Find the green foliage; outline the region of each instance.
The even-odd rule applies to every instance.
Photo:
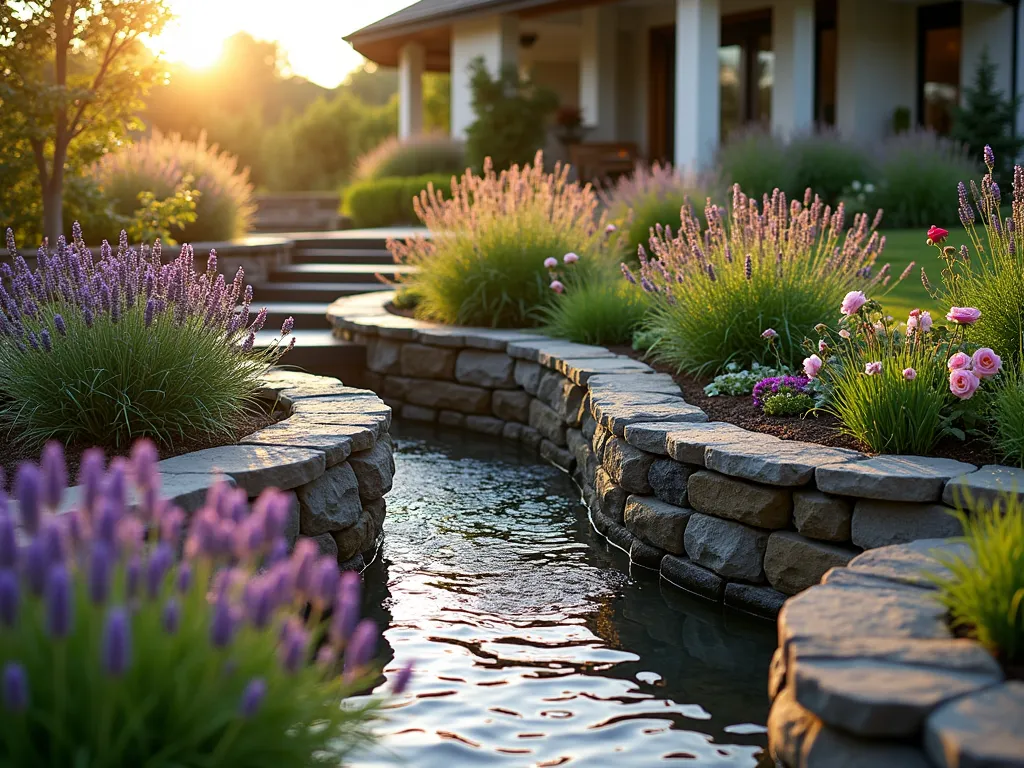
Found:
[[[1024,144],[1024,137],[1016,135],[1015,126],[1021,98],[1013,94],[1006,96],[995,85],[997,66],[991,59],[987,47],[982,52],[976,71],[973,84],[964,88],[963,107],[956,108],[951,135],[953,139],[965,145],[974,156],[980,154],[986,145],[991,146],[995,154],[997,163],[992,172],[999,183],[1008,185],[1012,179],[1012,168]]]
[[[247,172],[238,170],[236,159],[207,143],[204,135],[195,142],[187,141],[176,135],[167,137],[155,132],[152,137],[104,157],[94,167],[92,172],[104,195],[111,201],[117,215],[130,220],[139,206],[139,194],[149,192],[157,199],[167,200],[175,197],[183,176],[191,176],[194,188],[200,193],[196,202],[195,221],[180,221],[168,228],[174,239],[183,242],[229,241],[247,234],[255,208]]]
[[[738,363],[730,363],[725,366],[725,372],[714,377],[711,383],[705,386],[704,391],[707,396],[735,396],[750,395],[757,383],[767,378],[791,375],[792,371],[788,368],[774,368],[754,362],[749,369],[742,369]]]
[[[761,130],[734,130],[719,149],[718,162],[722,179],[729,184],[736,184],[751,197],[757,199],[777,188],[790,194],[796,186],[792,168],[786,155],[784,144],[777,138]]]
[[[869,201],[869,205],[884,210],[884,224],[896,228],[926,228],[933,224],[952,221],[956,213],[955,191],[959,180],[973,176],[977,171],[977,163],[971,161],[959,146],[928,131],[915,131],[892,137],[885,141],[877,161],[879,183]]]
[[[355,175],[357,181],[377,180],[389,177],[411,177],[431,175],[461,175],[466,169],[465,146],[463,142],[453,139],[446,135],[435,133],[424,133],[402,140],[392,136],[358,159]]]
[[[472,103],[476,119],[467,129],[466,155],[470,166],[478,171],[484,168],[485,158],[490,158],[494,167],[500,170],[528,163],[545,144],[548,120],[559,104],[556,95],[550,90],[523,79],[515,66],[506,65],[496,77],[491,76],[482,58],[477,58],[470,64]]]
[[[967,554],[956,556],[938,551],[935,557],[948,568],[948,573],[928,574],[938,588],[938,599],[948,610],[954,627],[975,638],[1006,664],[1017,664],[1024,660],[1024,505],[1015,489],[988,504],[971,505],[971,499],[960,499],[958,503],[974,507],[972,513],[958,512],[968,550]]]
[[[414,201],[418,218],[429,230],[432,238],[412,238],[402,242],[393,241],[388,244],[397,261],[418,266],[421,270],[409,280],[421,296],[416,316],[451,324],[502,327],[534,326],[543,321],[542,309],[555,298],[543,261],[573,252],[579,255],[581,272],[606,260],[605,220],[597,216],[598,199],[591,189],[568,181],[568,168],[557,166],[553,174],[544,173],[542,155],[538,153],[532,166],[514,167],[498,175],[488,162],[481,177],[469,172],[454,182],[450,198],[437,190]]]
[[[141,40],[159,35],[171,15],[166,0],[99,0],[71,5],[57,0],[15,1],[0,4],[0,72],[4,72],[0,93],[2,110],[20,117],[15,133],[2,132],[5,142],[30,148],[35,160],[36,186],[42,198],[43,230],[54,242],[63,229],[64,182],[140,126],[136,117],[141,107],[141,99],[162,73]]]
[[[356,227],[382,227],[413,224],[417,222],[413,201],[424,190],[435,189],[443,195],[450,194],[452,175],[435,174],[412,177],[387,177],[357,182],[346,188],[343,194],[343,212],[352,217]]]
[[[151,192],[140,192],[138,196],[140,207],[134,214],[126,229],[130,241],[140,243],[158,240],[169,245],[176,245],[171,233],[195,222],[197,201],[202,193],[192,187],[193,178],[187,177],[178,185],[172,197],[160,200]]]
[[[783,387],[776,393],[764,398],[762,409],[767,416],[776,417],[802,416],[815,407],[815,402],[813,397],[805,393],[797,392],[787,387]]]
[[[990,404],[989,422],[992,426],[993,434],[992,439],[995,449],[1004,460],[1015,466],[1024,467],[1024,371],[1008,369],[1003,372],[1000,382],[994,391]]]
[[[635,331],[643,320],[647,303],[642,290],[626,283],[611,268],[593,270],[588,278],[567,283],[566,291],[544,310],[545,333],[579,343],[609,346],[629,344]]]
[[[416,308],[423,298],[415,285],[401,285],[397,287],[392,303],[395,308],[403,310],[412,310]]]

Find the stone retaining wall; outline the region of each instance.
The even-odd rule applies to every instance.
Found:
[[[772,662],[768,691],[773,702],[768,721],[770,750],[777,763],[788,768],[960,768],[975,767],[1024,768],[1024,681],[1007,681],[994,657],[976,641],[953,637],[927,572],[944,570],[935,553],[958,554],[963,545],[940,540],[920,540],[910,544],[885,547],[858,555],[846,567],[828,571],[822,583],[787,601],[778,618],[779,647]]]
[[[404,418],[459,427],[524,443],[573,476],[582,490],[594,527],[640,566],[659,570],[663,579],[683,589],[762,616],[774,617],[787,597],[818,583],[828,569],[846,564],[862,550],[960,533],[958,521],[947,513],[959,489],[983,500],[999,489],[1024,488],[1024,471],[1003,467],[978,467],[952,460],[899,456],[868,457],[857,452],[780,439],[725,423],[709,423],[703,411],[687,403],[671,377],[601,347],[569,343],[530,332],[447,327],[393,315],[384,308],[394,294],[380,293],[338,299],[327,313],[338,335],[367,344],[367,384]]]

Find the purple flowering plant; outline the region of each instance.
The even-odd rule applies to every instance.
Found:
[[[780,392],[788,391],[792,393],[812,395],[811,380],[805,376],[776,376],[763,379],[755,385],[752,394],[753,403],[759,407],[764,408],[765,403],[771,396],[780,394]]]
[[[360,619],[360,576],[354,572],[339,573],[335,558],[318,556],[314,542],[301,539],[290,553],[285,534],[291,500],[276,489],[263,492],[250,508],[244,491],[216,485],[191,519],[161,497],[156,447],[146,440],[134,443],[130,458],[115,458],[108,466],[99,448],[84,453],[72,511],[57,514],[66,496],[66,469],[60,444],[46,445],[40,466],[22,464],[13,482],[18,511],[0,492],[0,742],[5,746],[0,765],[88,765],[92,766],[201,765],[263,767],[337,765],[348,752],[373,737],[368,729],[383,701],[378,696],[343,703],[343,699],[367,687],[379,674],[374,661],[378,630],[372,619]],[[397,672],[392,688],[399,691],[409,682],[409,668]]]
[[[116,250],[105,241],[95,257],[86,244],[76,223],[70,243],[61,238],[52,252],[39,248],[34,269],[17,250],[11,230],[7,234],[8,261],[0,265],[0,427],[12,437],[40,445],[47,439],[120,448],[143,436],[167,444],[191,435],[228,435],[255,403],[261,376],[295,342],[283,343],[294,325],[290,317],[281,329],[281,337],[267,347],[255,349],[255,340],[267,317],[264,309],[250,320],[252,293],[240,268],[230,282],[218,272],[216,253],[211,253],[204,272],[197,272],[192,247],[183,245],[179,256],[164,264],[159,241],[151,247],[131,248],[123,232]]]

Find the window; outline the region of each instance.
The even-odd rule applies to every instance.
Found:
[[[770,122],[772,93],[774,81],[774,55],[772,44],[770,10],[723,17],[719,55],[721,137],[724,141],[732,131],[749,123],[758,123],[767,127]]]
[[[837,6],[836,0],[816,0],[815,21],[816,33],[815,106],[814,110],[815,120],[819,125],[834,126],[836,118],[836,107],[837,37],[836,28]]]
[[[945,3],[940,5],[926,6],[918,9],[918,65],[919,73],[918,114],[922,125],[942,135],[948,134],[951,130],[954,110],[959,101],[960,93],[961,29],[961,3]]]

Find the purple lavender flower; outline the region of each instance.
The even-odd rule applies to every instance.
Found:
[[[282,640],[279,653],[283,668],[288,672],[294,674],[306,658],[306,650],[309,642],[308,635],[302,627],[290,621],[284,627],[282,631]]]
[[[98,605],[106,602],[110,594],[114,561],[113,554],[109,545],[102,541],[97,541],[93,543],[89,558],[88,575],[88,590],[91,601]]]
[[[33,535],[38,532],[41,516],[43,489],[42,474],[36,466],[28,463],[23,463],[18,467],[14,487],[15,496],[18,500],[22,521],[22,525],[29,534]]]
[[[379,633],[376,623],[371,619],[363,619],[357,626],[351,640],[345,652],[344,671],[346,678],[351,679],[360,675],[372,659],[376,650],[376,645]]]
[[[0,574],[0,626],[13,627],[17,619],[20,597],[17,577],[14,571],[10,569],[1,569]]]
[[[181,611],[179,602],[176,597],[171,597],[165,602],[161,618],[161,622],[163,629],[168,635],[172,635],[176,634],[180,625],[180,617]]]
[[[255,335],[251,330],[246,337],[242,345],[242,350],[243,354],[248,354],[252,352],[254,345],[255,339]]]
[[[67,329],[66,324],[63,318],[60,314],[56,314],[53,319],[54,325],[57,332],[62,336],[67,336]]]
[[[129,615],[125,608],[120,606],[111,608],[106,617],[102,642],[100,652],[101,656],[100,661],[105,673],[115,678],[123,676],[130,666],[131,662],[131,631]]]
[[[215,603],[211,628],[211,642],[214,647],[220,649],[225,647],[231,642],[235,628],[235,619],[232,608],[226,596],[224,596]]]
[[[62,563],[66,558],[66,552],[65,533],[62,522],[58,522],[57,518],[48,518],[41,523],[40,531],[37,537],[41,542],[49,563]]]
[[[44,446],[41,458],[40,465],[42,476],[42,494],[44,503],[52,510],[58,510],[67,486],[67,473],[63,447],[59,442],[51,441]]]
[[[38,339],[34,331],[29,331],[27,335],[28,342],[30,347],[35,351],[41,351],[41,347],[39,343]]]
[[[243,718],[250,719],[257,713],[267,693],[267,686],[265,681],[261,678],[255,678],[248,683],[243,693],[240,705],[240,713]]]
[[[83,307],[83,320],[87,328],[92,329],[94,322],[94,314],[92,310],[89,306]]]
[[[176,589],[181,593],[187,593],[191,587],[192,579],[192,569],[190,563],[184,562],[179,565],[175,582]]]
[[[161,590],[165,577],[173,565],[174,555],[170,545],[165,542],[159,542],[150,555],[146,565],[146,571],[145,576],[147,593],[150,599],[155,599]]]
[[[411,660],[401,667],[392,684],[391,691],[393,695],[400,695],[405,692],[412,677],[414,664]]]
[[[281,334],[282,337],[286,336],[291,333],[294,328],[295,321],[293,317],[290,316],[282,323]]]
[[[153,321],[156,309],[156,301],[152,298],[147,300],[144,311],[144,324],[146,328],[150,327]]]
[[[251,330],[255,332],[260,332],[265,324],[267,316],[267,310],[265,306],[259,312],[252,325]]]
[[[18,552],[14,521],[10,515],[6,511],[0,512],[0,569],[16,568],[18,560]]]
[[[268,626],[272,617],[274,608],[274,597],[269,583],[261,582],[250,582],[246,589],[245,596],[246,607],[249,620],[256,629],[264,629]]]
[[[324,605],[329,605],[333,601],[339,586],[340,578],[336,558],[328,557],[322,557],[315,563],[310,589],[314,601]]]
[[[51,637],[61,639],[67,636],[71,630],[73,619],[73,602],[71,580],[67,567],[62,564],[56,564],[51,567],[48,575],[45,594],[47,619],[47,629]]]
[[[331,632],[335,642],[340,644],[347,643],[352,636],[358,622],[361,597],[361,578],[359,574],[353,571],[346,571],[341,577],[334,613],[332,617]]]
[[[763,407],[764,400],[772,394],[776,394],[783,388],[787,388],[799,393],[808,394],[809,390],[810,379],[803,376],[785,376],[781,377],[771,377],[763,379],[754,386],[752,395],[754,404],[759,407]]]
[[[52,339],[48,329],[43,329],[40,333],[40,341],[43,351],[48,352],[46,353],[52,352]]]
[[[995,164],[995,160],[994,153],[990,145],[986,144],[983,151],[984,161],[989,170],[993,170]]]
[[[9,661],[4,666],[2,678],[2,692],[3,704],[6,711],[12,714],[22,714],[27,710],[29,702],[29,687],[27,673],[23,665],[17,662]]]

